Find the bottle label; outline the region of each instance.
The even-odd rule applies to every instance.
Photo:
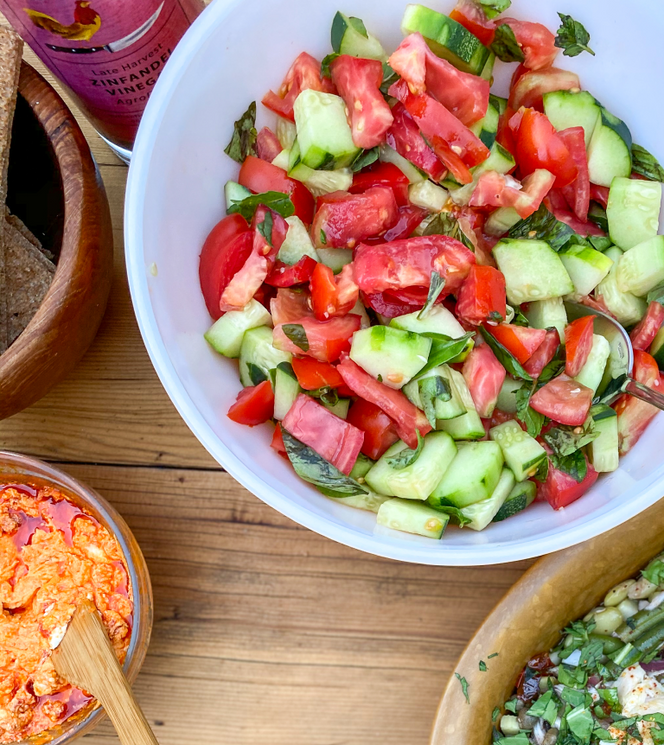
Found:
[[[10,22],[51,71],[70,88],[94,123],[114,139],[132,140],[142,113],[159,75],[181,37],[203,7],[202,0],[64,0],[0,0],[0,6]]]

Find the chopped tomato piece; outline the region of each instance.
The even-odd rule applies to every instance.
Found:
[[[409,204],[408,194],[409,180],[401,170],[394,164],[385,162],[377,162],[355,174],[349,192],[353,194],[365,193],[368,189],[377,186],[388,187],[392,189],[398,206],[402,207]]]
[[[442,141],[459,157],[468,168],[478,165],[489,157],[489,149],[442,104],[427,94],[416,95],[411,92],[406,81],[401,80],[391,86],[389,93],[403,104],[418,126],[422,134],[429,142],[434,151],[437,152],[436,143]]]
[[[483,344],[472,349],[464,363],[462,373],[467,384],[478,413],[481,418],[491,417],[495,408],[501,388],[506,376],[506,371],[487,344]]]
[[[400,438],[412,449],[417,448],[417,432],[424,436],[432,429],[423,412],[413,405],[401,391],[392,389],[377,381],[346,356],[337,367],[348,387],[359,397],[374,404],[384,411],[395,423]]]
[[[310,298],[309,293],[302,289],[293,290],[285,288],[280,288],[275,297],[271,299],[269,308],[273,321],[274,325],[286,323],[292,323],[299,320],[300,318],[313,315],[310,305]]]
[[[280,261],[277,261],[269,276],[266,278],[265,282],[270,285],[276,287],[288,287],[309,281],[318,263],[309,256],[305,256],[293,265],[287,265]]]
[[[448,16],[462,25],[482,42],[486,46],[490,46],[493,42],[495,35],[495,30],[496,24],[487,18],[483,10],[472,0],[460,0]]]
[[[393,293],[388,291],[376,293],[362,293],[362,300],[364,304],[386,318],[393,318],[413,312],[419,308],[423,308],[424,302],[419,297],[416,302],[410,302],[409,299],[404,300]]]
[[[530,405],[533,409],[559,423],[571,426],[579,426],[583,425],[587,417],[594,395],[594,391],[563,374],[547,383],[531,397]]]
[[[384,186],[375,186],[360,194],[351,194],[342,191],[334,192],[318,199],[317,208],[312,227],[312,236],[315,246],[319,248],[353,248],[363,240],[380,234],[394,225],[398,218],[398,209],[393,190]]]
[[[200,255],[199,270],[199,278],[204,299],[209,313],[216,320],[221,317],[220,300],[226,287],[233,277],[242,267],[251,254],[253,243],[253,235],[245,219],[239,215],[235,214],[224,218],[215,226],[206,239]]]
[[[524,71],[513,85],[509,97],[509,107],[515,111],[522,107],[533,108],[541,112],[543,111],[543,95],[553,91],[577,89],[581,88],[579,78],[575,73],[554,68],[532,71],[523,68]]]
[[[361,452],[373,460],[378,460],[386,451],[392,445],[400,439],[395,424],[389,416],[380,408],[374,404],[359,397],[351,406],[346,420],[365,433]]]
[[[305,390],[309,391],[327,387],[335,389],[345,389],[339,391],[340,395],[349,397],[353,395],[351,391],[346,387],[341,376],[333,365],[316,360],[312,358],[304,357],[294,357],[292,360],[292,366],[300,386]]]
[[[298,340],[302,347],[292,341],[284,330],[284,324],[275,325],[273,343],[276,348],[298,355],[305,355],[324,362],[335,362],[345,352],[350,351],[350,341],[353,333],[361,327],[361,320],[359,316],[351,314],[343,317],[333,318],[327,321],[321,322],[309,317],[305,317],[286,325],[298,326],[302,327],[302,331],[298,330],[306,339]]]
[[[353,278],[353,264],[346,265],[336,278],[329,267],[319,263],[315,268],[312,275],[310,284],[312,307],[316,318],[320,321],[324,321],[332,317],[345,315],[351,311],[358,301],[359,295],[359,289]]]
[[[649,424],[659,411],[659,409],[625,393],[616,403],[614,407],[618,415],[619,450],[621,455],[628,453],[638,441]],[[636,381],[660,393],[664,392],[664,388],[657,363],[650,354],[640,350],[634,350],[634,366],[632,374]]]
[[[503,323],[496,326],[485,326],[490,334],[501,344],[523,365],[534,353],[543,342],[546,336],[545,330],[526,327],[522,327],[510,324]]]
[[[631,331],[630,336],[634,349],[644,351],[648,349],[654,340],[654,338],[664,322],[664,307],[659,303],[654,301],[649,304],[648,309],[646,314],[636,327]]]
[[[550,463],[547,478],[544,483],[538,483],[537,490],[537,496],[540,501],[546,500],[554,510],[562,509],[577,500],[591,488],[597,480],[599,475],[589,463],[587,463],[587,472],[584,480],[580,483],[567,473],[558,470]]]
[[[283,457],[284,457],[288,460],[287,452],[284,444],[282,432],[280,423],[276,425],[270,447]]]
[[[406,81],[411,92],[418,95],[427,92],[443,105],[466,126],[470,126],[483,118],[486,114],[489,102],[490,88],[489,82],[478,76],[463,72],[432,52],[420,33],[413,33],[406,37],[389,59],[390,66]]]
[[[402,104],[397,102],[392,109],[394,123],[388,132],[386,138],[387,144],[410,162],[423,171],[437,183],[445,177],[446,169],[444,165],[424,140],[420,133],[419,127]]]
[[[276,158],[283,149],[276,135],[267,127],[263,127],[258,134],[256,144],[259,158],[270,163]]]
[[[599,203],[605,210],[608,205],[609,188],[592,184],[590,186],[590,199]]]
[[[346,105],[354,144],[358,147],[370,149],[382,143],[388,130],[393,122],[392,113],[380,89],[383,79],[383,68],[381,62],[376,60],[359,58],[344,54],[336,58],[330,65],[332,80]]]
[[[418,226],[419,226],[428,213],[424,210],[409,204],[399,208],[398,218],[396,223],[389,229],[385,233],[382,237],[385,243],[410,237]]]
[[[264,193],[270,191],[278,191],[289,195],[295,207],[295,214],[307,224],[311,224],[314,210],[314,201],[313,197],[304,184],[288,177],[285,171],[259,158],[248,156],[241,167],[238,180],[241,185],[255,193]]]
[[[266,380],[256,386],[244,388],[238,395],[236,402],[229,408],[228,417],[232,420],[243,425],[254,426],[264,423],[274,416],[274,395],[270,381]]]
[[[283,428],[295,438],[311,448],[347,476],[352,469],[360,452],[364,438],[364,433],[356,427],[340,418],[309,396],[300,393],[281,424]]]
[[[585,143],[585,136],[583,127],[572,127],[559,132],[559,135],[567,147],[577,168],[577,178],[562,189],[563,194],[572,210],[578,219],[585,222],[587,221],[590,202],[590,185],[588,165]]]
[[[498,317],[505,320],[506,314],[506,286],[504,274],[490,266],[484,266],[472,265],[467,278],[462,285],[457,297],[456,314],[471,324],[477,325],[487,320]]]
[[[525,370],[532,378],[538,378],[544,369],[554,358],[560,344],[560,339],[558,331],[554,329],[546,330],[546,336],[544,340],[524,365]]]
[[[278,92],[269,91],[263,98],[262,103],[275,113],[294,122],[293,106],[295,101],[301,92],[308,89],[333,93],[337,92],[330,80],[321,76],[321,64],[309,54],[304,52],[298,56],[289,70]]]
[[[588,315],[577,319],[566,326],[565,331],[566,362],[565,371],[568,376],[573,377],[579,374],[586,362],[592,349],[593,343],[594,316]]]
[[[524,177],[539,169],[544,169],[556,176],[556,186],[561,187],[574,181],[578,173],[577,167],[567,146],[545,115],[532,109],[524,109],[519,126],[516,147],[516,158]]]
[[[544,26],[538,23],[517,20],[510,18],[501,18],[496,21],[497,25],[508,24],[514,33],[517,43],[522,50],[525,58],[523,65],[527,68],[533,70],[539,70],[550,67],[553,63],[560,50],[555,45],[555,35]]]
[[[567,202],[562,193],[559,189],[552,189],[545,199],[545,203],[550,212],[559,220],[567,224],[578,234],[584,237],[593,236],[606,236],[605,232],[600,229],[595,223],[588,221],[581,221],[569,210]]]
[[[434,134],[431,138],[431,143],[435,152],[440,160],[447,168],[458,182],[462,184],[467,184],[472,182],[472,174],[462,159],[445,140]]]
[[[481,174],[468,204],[472,207],[514,207],[521,218],[525,219],[534,213],[553,186],[555,178],[550,172],[543,169],[538,169],[529,175],[520,183],[508,175],[499,174],[493,170]]]
[[[468,275],[470,268],[475,262],[475,256],[461,242],[447,236],[433,235],[400,240],[374,246],[362,245],[357,249],[354,263],[356,281],[361,291],[370,294],[416,287],[427,289],[430,285],[432,272],[438,272],[446,281],[443,294],[447,295],[455,292]]]

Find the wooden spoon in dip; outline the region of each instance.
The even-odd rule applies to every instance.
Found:
[[[68,682],[81,688],[93,695],[100,703],[108,715],[123,745],[159,745],[135,698],[114,651],[95,605],[89,600],[84,600],[78,607],[61,642],[53,653],[52,660],[59,675]]]

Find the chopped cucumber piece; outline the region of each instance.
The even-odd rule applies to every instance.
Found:
[[[623,254],[618,261],[616,273],[617,288],[623,292],[629,292],[638,297],[642,297],[664,281],[664,236],[657,236],[630,249]]]
[[[350,399],[346,398],[340,398],[336,403],[332,404],[321,400],[321,404],[335,415],[342,419],[347,419],[350,403]]]
[[[367,59],[372,59],[387,62],[387,56],[379,40],[368,32],[364,24],[359,18],[349,17],[338,11],[333,20],[331,31],[331,43],[333,50],[337,53]]]
[[[631,153],[632,141],[631,134],[625,123],[601,107],[601,115],[593,133],[588,149],[588,166],[591,183],[610,188],[614,178],[619,177],[629,177],[632,169],[632,157]]]
[[[251,195],[251,191],[237,183],[233,181],[228,181],[225,185],[224,190],[225,194],[226,208],[228,210],[235,204],[242,201]]]
[[[497,142],[491,146],[489,158],[481,163],[477,166],[471,169],[473,179],[470,183],[463,186],[455,182],[450,185],[450,197],[456,205],[467,206],[474,192],[480,177],[483,173],[491,171],[502,174],[506,174],[515,167],[515,160],[511,154]]]
[[[441,304],[434,306],[424,318],[419,318],[419,311],[391,319],[389,325],[395,328],[420,334],[429,333],[435,333],[442,334],[454,339],[460,338],[464,336],[466,332],[451,312]]]
[[[493,519],[493,522],[500,522],[526,509],[535,500],[536,494],[536,484],[531,481],[525,481],[516,484],[499,510]]]
[[[440,212],[448,201],[448,192],[441,187],[436,185],[430,181],[426,180],[410,186],[408,197],[410,202],[414,205],[432,212]]]
[[[484,69],[491,54],[490,50],[460,24],[444,15],[421,5],[412,4],[407,6],[401,26],[404,35],[419,32],[436,55],[447,60],[462,71],[480,75]]]
[[[477,412],[471,395],[463,375],[452,368],[448,368],[466,411],[462,416],[446,420],[438,420],[437,429],[447,432],[456,440],[475,440],[483,438],[486,434],[483,423]]]
[[[292,147],[296,140],[297,132],[295,124],[289,120],[281,117],[278,117],[276,129],[276,135],[283,149],[288,151]]]
[[[478,531],[484,530],[493,520],[504,504],[513,489],[515,485],[515,476],[509,468],[503,468],[497,485],[489,498],[475,503],[463,508],[461,511],[464,517],[470,521],[467,525],[468,528]]]
[[[458,453],[447,469],[442,479],[428,501],[431,506],[438,509],[443,508],[446,504],[462,508],[489,498],[493,493],[499,481],[504,461],[500,447],[496,442],[485,441],[460,444]]]
[[[298,161],[299,153],[298,146],[294,146],[290,153],[288,176],[301,182],[317,197],[337,191],[348,191],[353,182],[353,174],[350,168],[341,168],[334,170],[315,170]]]
[[[363,483],[365,477],[368,472],[374,465],[374,461],[363,454],[360,453],[350,473],[351,478]]]
[[[610,239],[623,250],[628,250],[656,236],[659,228],[659,217],[662,199],[662,183],[626,178],[615,178],[611,185],[606,213],[608,218]]]
[[[291,149],[283,149],[274,159],[271,164],[283,170],[288,171],[290,166],[291,153]]]
[[[450,436],[443,432],[432,432],[425,436],[422,451],[415,461],[410,465],[400,469],[390,465],[390,461],[402,451],[407,449],[407,445],[400,441],[391,446],[365,476],[365,481],[372,490],[381,494],[409,499],[425,501],[441,480],[457,452],[456,445]]]
[[[387,144],[380,145],[380,154],[379,158],[381,162],[387,162],[397,166],[408,179],[411,184],[415,184],[427,180],[427,175],[420,170]]]
[[[471,131],[487,146],[490,150],[495,143],[500,114],[497,110],[490,102],[485,117],[470,127]]]
[[[575,378],[576,381],[591,389],[596,393],[603,379],[607,363],[611,353],[611,347],[607,339],[603,336],[594,333],[593,338],[593,346],[586,362],[580,372]]]
[[[231,358],[239,357],[244,335],[249,330],[261,326],[272,326],[272,320],[270,315],[263,305],[253,298],[241,311],[229,311],[216,321],[210,329],[204,335],[206,340],[216,351],[225,356]]]
[[[352,249],[324,249],[320,248],[316,250],[320,262],[332,269],[333,273],[337,274],[348,264],[352,263],[353,259],[353,253]]]
[[[506,376],[500,391],[497,402],[497,409],[509,414],[514,414],[517,412],[516,397],[515,393],[523,387],[523,381],[518,381],[508,376]]]
[[[591,202],[588,213],[588,220],[595,223],[599,228],[605,232],[608,232],[609,228],[606,210],[600,205],[595,202]],[[599,236],[595,236],[593,239],[593,245],[599,250],[604,250],[613,244],[610,238]]]
[[[525,302],[542,300],[566,295],[575,291],[572,282],[558,254],[543,241],[520,239],[512,240],[506,239],[499,242],[492,251],[500,270],[505,276],[508,301],[512,304],[518,305]]]
[[[377,513],[382,505],[392,498],[370,492],[368,493],[363,493],[346,497],[330,497],[338,504],[344,504],[351,507]]]
[[[657,362],[660,370],[664,370],[664,325],[658,332],[654,339],[650,349],[650,353]]]
[[[496,237],[502,236],[522,220],[516,210],[512,207],[500,207],[490,215],[485,224],[485,229],[486,234]]]
[[[621,324],[628,327],[638,322],[646,312],[647,306],[645,301],[628,292],[622,292],[618,287],[616,278],[617,268],[622,252],[619,248],[614,246],[607,250],[606,254],[615,262],[609,274],[597,288],[596,294],[603,299],[608,309]]]
[[[493,82],[493,74],[495,66],[496,59],[496,55],[492,52],[491,52],[480,74],[480,77],[488,81],[492,86]]]
[[[441,538],[449,521],[449,516],[422,504],[395,499],[390,499],[382,504],[377,515],[378,524],[392,529],[436,539]]]
[[[575,293],[582,296],[589,295],[595,288],[608,274],[613,265],[613,261],[609,257],[593,248],[572,244],[558,254],[573,283]]]
[[[265,380],[270,378],[270,371],[275,369],[282,362],[291,362],[292,354],[277,349],[272,345],[273,337],[272,329],[265,326],[261,326],[244,332],[239,358],[239,369],[241,384],[246,387],[256,385]]]
[[[530,325],[534,328],[541,329],[556,328],[559,333],[560,339],[564,341],[564,329],[568,322],[566,310],[562,298],[558,297],[540,301],[530,302],[527,307],[522,309]]]
[[[553,125],[558,131],[577,126],[583,127],[585,136],[585,146],[589,147],[592,136],[601,117],[601,107],[590,93],[583,91],[571,91],[564,90],[546,93],[543,97],[545,113]]]
[[[499,116],[502,116],[505,112],[507,108],[508,103],[508,99],[503,97],[496,96],[496,95],[491,94],[489,99],[491,104],[498,112]]]
[[[381,380],[387,386],[399,390],[414,377],[427,363],[432,343],[430,339],[411,332],[383,326],[375,326],[354,332],[349,357],[372,376]]]
[[[594,421],[595,431],[600,432],[599,437],[592,441],[589,446],[591,463],[597,472],[603,473],[616,471],[619,466],[619,451],[618,418],[616,412],[607,405],[599,404],[591,408],[590,413]]]
[[[312,243],[308,230],[300,218],[296,216],[292,216],[285,219],[288,225],[288,231],[286,237],[279,250],[277,259],[288,265],[293,265],[299,262],[304,256],[308,256],[318,262],[319,258],[317,252]]]
[[[447,420],[456,418],[466,413],[466,408],[452,376],[450,368],[445,364],[428,371],[423,375],[404,386],[403,392],[412,403],[420,409],[424,410],[420,388],[420,382],[430,378],[441,377],[450,389],[450,398],[447,402],[439,398],[434,401],[435,419],[440,420]]]
[[[274,418],[279,421],[283,420],[294,403],[301,390],[291,364],[287,362],[282,362],[277,365],[274,377]]]
[[[517,421],[508,421],[491,429],[489,435],[492,440],[498,443],[502,451],[505,462],[512,471],[517,481],[522,481],[535,475],[540,465],[547,457],[546,451],[537,441],[521,428]]]
[[[294,104],[294,113],[297,130],[297,141],[300,150],[302,163],[310,168],[335,169],[350,166],[360,152],[353,142],[351,129],[346,118],[345,103],[341,97],[331,94],[307,89],[300,93]]]

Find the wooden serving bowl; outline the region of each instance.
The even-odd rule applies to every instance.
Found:
[[[109,206],[103,184],[87,143],[74,117],[56,91],[30,65],[22,64],[10,159],[8,206],[35,234],[56,257],[56,271],[51,285],[38,311],[24,331],[0,358],[0,419],[7,418],[36,402],[67,375],[81,359],[93,340],[103,317],[112,282],[113,244]]]
[[[664,548],[664,500],[661,501],[625,524],[587,542],[541,559],[519,580],[496,607],[469,643],[456,668],[456,672],[467,680],[470,703],[466,702],[459,679],[452,675],[439,705],[430,745],[491,745],[492,712],[510,697],[520,671],[535,654],[548,651],[558,640],[560,630],[593,608],[615,584],[633,575]],[[487,672],[479,671],[479,660],[486,662]],[[496,652],[498,656],[487,659]]]

